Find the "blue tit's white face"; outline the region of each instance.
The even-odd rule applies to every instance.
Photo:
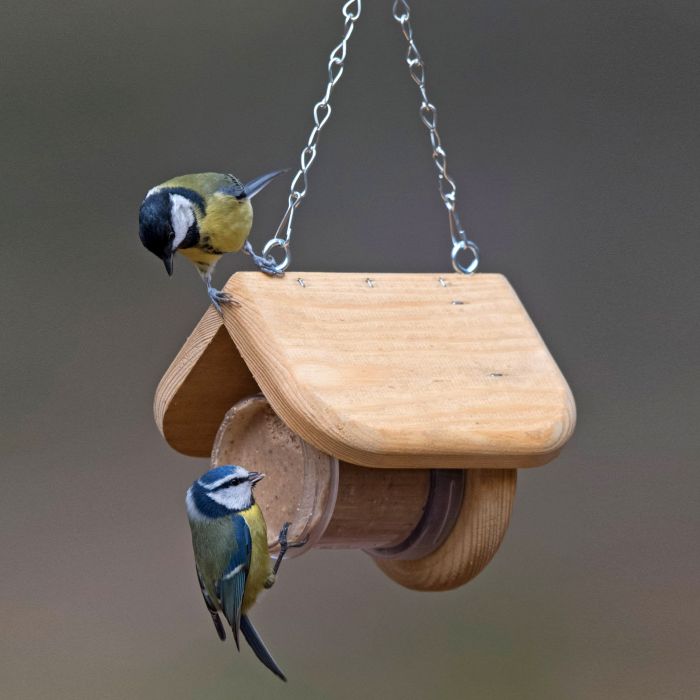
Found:
[[[248,509],[254,503],[253,486],[265,476],[257,472],[250,472],[240,466],[228,465],[211,469],[194,482],[187,493],[186,503],[189,517],[193,519],[214,518]]]

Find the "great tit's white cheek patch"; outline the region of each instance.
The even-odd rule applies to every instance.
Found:
[[[175,236],[172,245],[172,249],[176,250],[185,238],[189,229],[195,221],[195,216],[192,203],[186,198],[181,195],[175,194],[170,194],[171,208],[171,222]]]

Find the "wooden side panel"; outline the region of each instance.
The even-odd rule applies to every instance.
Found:
[[[485,470],[475,469],[469,471],[460,515],[451,533],[441,547],[426,557],[413,561],[374,559],[384,573],[402,586],[421,591],[442,591],[456,588],[466,583],[480,573],[494,556],[504,537],[508,526],[516,489],[517,470]]]
[[[573,432],[576,409],[570,389],[508,281],[499,274],[460,275],[296,273],[273,279],[255,272],[234,274],[225,288],[241,305],[225,307],[224,322],[253,376],[278,415],[299,435],[320,450],[356,465],[382,467],[508,468],[538,466],[554,458]]]
[[[196,457],[209,457],[218,428],[226,412],[240,399],[259,392],[259,388],[242,359],[224,326],[220,315],[210,307],[187,340],[159,383],[154,400],[154,416],[159,429],[172,448],[186,455]]]

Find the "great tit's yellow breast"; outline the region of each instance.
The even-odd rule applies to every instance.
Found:
[[[195,247],[190,248],[180,249],[177,252],[187,258],[201,268],[208,268],[215,264],[221,257],[221,254],[216,254],[210,253],[205,250]]]
[[[207,251],[235,252],[241,249],[249,234],[253,223],[253,209],[249,200],[238,200],[233,196],[215,193],[206,200],[206,214],[202,219],[199,226],[200,232],[200,239],[198,247]]]
[[[253,605],[272,569],[267,542],[267,528],[262,512],[258,505],[254,504],[251,508],[239,513],[245,519],[250,531],[252,544],[251,559],[242,606],[243,615]]]

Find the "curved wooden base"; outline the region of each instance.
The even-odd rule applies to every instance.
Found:
[[[426,557],[412,561],[392,559],[374,559],[380,569],[395,582],[410,589],[422,591],[437,591],[453,589],[466,583],[480,573],[492,558],[500,545],[507,529],[515,493],[517,474],[516,469],[467,469],[467,479],[461,512],[452,532],[440,548]]]

